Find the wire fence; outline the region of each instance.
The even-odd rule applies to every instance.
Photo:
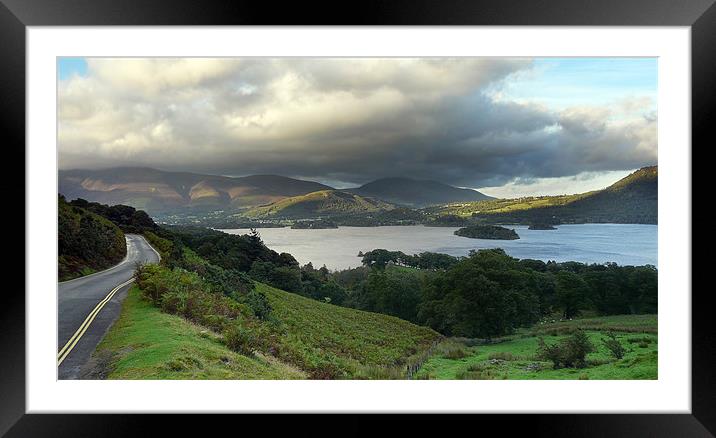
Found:
[[[420,369],[427,359],[431,356],[438,344],[444,340],[444,337],[440,337],[432,343],[430,347],[422,354],[420,355],[416,361],[410,364],[406,365],[406,376],[408,380],[411,380],[414,376]]]

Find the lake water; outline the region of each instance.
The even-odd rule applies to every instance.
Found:
[[[620,265],[657,265],[657,225],[617,224],[578,224],[557,226],[557,230],[528,230],[526,226],[512,226],[520,236],[519,240],[504,241],[464,238],[453,234],[457,227],[398,226],[370,227],[345,227],[315,230],[280,228],[270,228],[258,229],[265,244],[274,251],[291,253],[302,265],[311,262],[317,268],[324,265],[333,270],[360,266],[359,250],[364,252],[379,248],[402,251],[407,254],[414,254],[426,251],[450,254],[456,256],[466,256],[471,249],[502,248],[510,255],[517,258],[594,263],[615,262]],[[220,230],[230,234],[247,234],[249,229]]]

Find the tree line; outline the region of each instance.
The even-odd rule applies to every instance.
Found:
[[[310,266],[301,268],[302,278],[314,279],[311,289],[315,298],[321,299],[320,284],[330,284],[331,302],[359,309],[392,315],[420,324],[429,326],[445,335],[488,338],[508,334],[520,327],[528,327],[545,317],[573,318],[586,311],[600,315],[656,313],[658,272],[654,266],[619,266],[613,263],[604,264],[560,263],[509,257],[502,249],[490,249],[471,252],[468,257],[455,257],[443,254],[425,253],[410,256],[398,251],[379,249],[362,254],[363,267],[329,273],[325,267],[317,271]]]
[[[245,274],[250,278],[290,292],[348,307],[391,315],[432,328],[445,335],[488,338],[508,334],[518,328],[531,326],[542,318],[556,316],[571,319],[586,311],[601,315],[647,313],[657,313],[657,269],[652,266],[619,266],[613,263],[604,264],[562,263],[513,258],[500,249],[473,251],[466,258],[428,252],[412,255],[397,251],[378,249],[359,254],[363,267],[330,272],[325,266],[317,269],[310,263],[302,266],[289,254],[275,252],[265,247],[257,231],[241,237],[196,227],[173,230],[175,237],[214,265]]]

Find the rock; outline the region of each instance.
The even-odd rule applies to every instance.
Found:
[[[539,371],[542,369],[542,365],[539,363],[531,363],[527,365],[524,368],[525,371]]]

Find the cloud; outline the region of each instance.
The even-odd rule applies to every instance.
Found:
[[[488,195],[500,198],[514,198],[528,196],[563,195],[581,193],[605,188],[631,173],[635,169],[623,171],[591,172],[583,172],[573,176],[544,178],[525,178],[519,177],[499,187],[484,187],[480,191]]]
[[[269,173],[357,184],[385,176],[403,176],[438,180],[461,186],[475,187],[496,186],[520,178],[553,178],[591,172],[631,169],[657,162],[656,119],[653,103],[640,96],[627,97],[611,106],[581,106],[558,110],[525,101],[498,100],[486,90],[532,68],[531,59],[484,58],[428,59],[311,59],[301,58],[191,59],[119,59],[89,58],[87,76],[72,76],[59,84],[59,155],[61,168],[103,167],[133,165],[234,175]]]

